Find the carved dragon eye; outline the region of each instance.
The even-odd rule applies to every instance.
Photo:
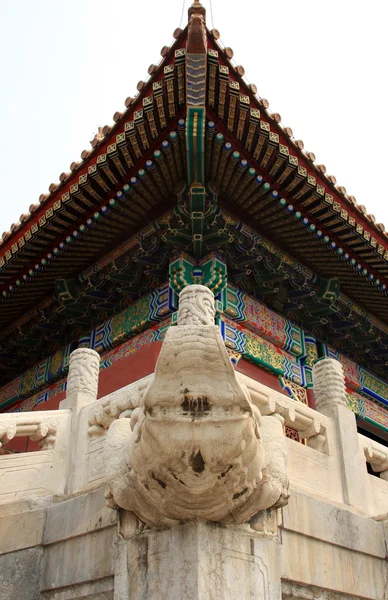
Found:
[[[151,476],[154,481],[156,481],[164,490],[166,487],[166,483],[159,478],[153,473],[151,473]]]
[[[242,496],[243,495],[248,491],[248,489],[247,487],[245,488],[240,492],[234,494],[232,498],[234,499],[232,500],[235,500]]]

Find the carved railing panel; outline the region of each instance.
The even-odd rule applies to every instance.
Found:
[[[2,414],[0,420],[0,443],[4,446],[16,437],[28,436],[32,440],[38,442],[42,450],[32,452],[11,454],[0,456],[0,503],[29,499],[39,496],[51,494],[60,494],[64,492],[66,479],[68,449],[70,441],[71,410],[56,410],[38,412]]]
[[[42,449],[49,449],[55,446],[57,430],[57,418],[54,410],[52,415],[46,415],[46,411],[41,413],[12,413],[0,415],[0,448],[5,446],[15,438],[20,437],[28,437],[33,441],[37,442]]]
[[[89,436],[93,438],[105,435],[108,428],[114,420],[119,418],[130,417],[134,409],[138,407],[146,389],[153,375],[149,375],[104,397],[90,406],[88,424],[89,422],[88,432]]]
[[[365,456],[366,462],[369,463],[373,471],[379,474],[380,478],[388,482],[388,447],[385,446],[363,435],[359,434],[359,440]]]
[[[367,489],[369,496],[369,513],[374,517],[383,520],[388,519],[388,447],[385,446],[363,435],[359,434],[359,442],[366,461],[370,466],[374,474],[367,474]]]
[[[327,452],[326,441],[327,434],[326,429],[327,418],[302,403],[298,403],[262,384],[240,373],[236,373],[237,380],[248,389],[252,402],[258,408],[263,416],[278,414],[284,418],[285,426],[297,431],[300,438],[308,440],[308,445],[322,452]],[[139,406],[147,386],[153,375],[149,375],[140,380],[106,396],[98,401],[92,404],[89,410],[89,426],[88,433],[92,438],[105,435],[111,423],[117,418],[130,417],[133,410]]]
[[[252,402],[259,408],[261,415],[267,415],[278,414],[284,418],[284,425],[295,431],[297,431],[300,439],[306,440],[308,446],[324,453],[328,453],[327,438],[327,427],[328,419],[324,416],[300,402],[290,399],[283,395],[276,392],[270,388],[240,373],[237,373],[237,378],[241,384],[245,385],[249,392]]]

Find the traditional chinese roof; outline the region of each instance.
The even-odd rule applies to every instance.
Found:
[[[2,381],[6,382],[32,363],[128,304],[146,290],[167,280],[169,255],[178,247],[199,257],[207,250],[219,249],[227,257],[230,277],[277,309],[333,342],[379,372],[388,364],[388,236],[382,227],[337,183],[292,134],[291,129],[282,127],[279,114],[270,112],[268,102],[257,95],[256,86],[246,84],[243,67],[232,64],[233,51],[220,45],[218,32],[206,30],[204,9],[196,0],[189,11],[189,25],[174,32],[175,44],[162,48],[160,64],[149,66],[149,80],[138,84],[138,96],[126,100],[126,112],[114,114],[114,124],[104,127],[93,141],[91,151],[83,150],[80,161],[72,163],[70,172],[61,174],[59,179],[3,237],[0,247],[0,361],[3,370]],[[209,203],[203,212],[189,207],[193,183],[207,189]]]

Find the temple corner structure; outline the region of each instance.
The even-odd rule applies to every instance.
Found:
[[[388,600],[388,233],[314,158],[246,79],[244,69],[233,62],[233,51],[221,43],[219,32],[206,27],[206,11],[199,0],[193,0],[186,28],[175,30],[173,45],[162,47],[160,63],[148,67],[149,79],[138,83],[136,97],[127,99],[125,112],[114,114],[114,123],[99,130],[90,147],[1,238],[0,249],[0,600]]]

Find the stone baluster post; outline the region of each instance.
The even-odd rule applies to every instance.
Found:
[[[97,399],[100,356],[93,349],[81,348],[74,351],[70,357],[66,399],[60,403],[60,409],[70,409],[72,413],[71,432],[69,442],[69,453],[67,469],[67,478],[66,493],[70,494],[82,490],[84,458],[87,452],[88,440],[88,410],[82,410]]]
[[[345,391],[345,382],[341,362],[330,358],[319,360],[313,367],[314,390],[317,411],[332,419],[335,431],[337,451],[339,455],[339,463],[344,503],[365,511],[367,507],[367,502],[365,489],[366,485],[366,463],[359,442],[355,416],[353,412],[347,407]]]

